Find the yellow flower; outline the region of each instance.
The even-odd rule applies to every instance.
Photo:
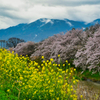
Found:
[[[36,94],[37,91],[36,90],[33,94],[33,95]]]
[[[6,91],[9,92],[11,90],[9,89]]]
[[[45,63],[45,61],[42,62]]]
[[[65,71],[62,71],[62,73],[65,73]]]
[[[44,59],[44,56],[42,56],[42,59]]]
[[[60,64],[57,65],[60,66]]]
[[[66,63],[68,63],[68,60],[66,60]]]
[[[49,64],[45,63],[45,67],[46,66]]]
[[[58,69],[58,71],[62,71],[62,69]]]
[[[51,65],[53,63],[49,62],[48,65]]]
[[[45,70],[45,69],[44,65],[42,69]]]
[[[57,56],[60,57],[60,55]]]
[[[72,82],[75,84],[75,81]]]
[[[56,99],[59,100],[59,97]]]
[[[55,64],[52,65],[55,66]]]
[[[84,95],[79,96],[82,98],[83,96]]]
[[[0,60],[2,60],[2,57],[0,57]]]
[[[69,83],[65,83],[66,87],[68,84]]]
[[[59,77],[62,77],[60,74]]]
[[[54,61],[55,60],[51,58],[50,61]]]
[[[73,70],[76,71],[76,69]]]
[[[46,61],[49,62],[49,60]]]
[[[25,73],[25,71],[22,72]]]
[[[72,78],[75,79],[75,77]]]
[[[75,80],[78,82],[79,82],[79,80]]]
[[[73,96],[74,95],[70,95],[71,99]]]
[[[40,65],[43,66],[43,64]]]
[[[67,88],[67,91],[70,92],[70,90],[71,89]]]
[[[16,52],[16,57],[18,57],[18,54]]]
[[[69,73],[69,77],[71,74],[72,73]]]
[[[37,67],[40,68],[40,66]]]
[[[25,85],[25,83],[22,84]]]
[[[73,91],[73,89],[70,90]]]
[[[0,86],[3,87],[3,85]]]
[[[23,77],[20,77],[20,80],[23,80]]]
[[[34,65],[35,66],[37,66],[39,64],[35,62]]]
[[[27,92],[26,94],[28,95],[30,93]]]
[[[21,69],[18,69],[18,73],[20,70]]]
[[[65,64],[62,65],[65,66]]]
[[[70,64],[71,63],[67,64],[70,65]]]
[[[74,70],[69,71],[72,73],[73,71]]]
[[[73,100],[77,100],[77,98],[73,98]]]
[[[66,74],[68,71],[68,69],[66,69]]]

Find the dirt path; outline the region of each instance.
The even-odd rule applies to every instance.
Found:
[[[94,82],[86,81],[81,81],[78,83],[77,92],[78,96],[78,100],[81,100],[79,96],[82,95],[83,95],[83,97],[87,100],[100,100],[100,84]]]

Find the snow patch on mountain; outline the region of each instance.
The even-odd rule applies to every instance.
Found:
[[[72,23],[66,20],[64,21],[69,25],[71,26],[70,27],[74,25],[71,24]]]
[[[34,39],[38,36],[37,35],[36,33],[33,39]]]
[[[40,19],[41,22],[43,22],[45,23],[40,26],[42,26],[48,23],[54,24],[52,23],[54,23],[51,19],[47,18]]]
[[[81,28],[84,30],[87,28],[83,27]]]
[[[41,27],[45,25],[46,24],[42,24],[42,25],[39,26]]]
[[[50,19],[44,18],[39,20],[44,23],[43,24],[39,26],[41,27],[48,23],[54,24],[54,22]]]
[[[70,22],[66,22],[71,26],[73,26]]]

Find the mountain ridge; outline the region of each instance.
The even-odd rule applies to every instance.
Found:
[[[15,26],[12,26],[8,28],[4,29],[0,29],[0,40],[6,40],[12,37],[15,37],[23,39],[26,41],[40,42],[40,41],[49,37],[49,36],[53,36],[55,34],[60,34],[58,33],[64,32],[64,33],[72,29],[72,28],[79,29],[85,28],[95,24],[98,23],[100,24],[100,19],[97,19],[91,22],[86,24],[86,22],[82,21],[77,21],[66,19],[60,20],[62,19],[55,19],[45,18],[41,18],[33,22],[29,23],[21,23]]]

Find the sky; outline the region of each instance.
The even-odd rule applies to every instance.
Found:
[[[8,27],[17,25],[21,23],[30,23],[37,20],[38,19],[42,18],[59,19],[64,19],[66,18],[71,20],[80,21],[85,21],[87,23],[91,22],[96,19],[100,18],[100,0],[0,0],[0,29],[3,29],[8,28]]]

